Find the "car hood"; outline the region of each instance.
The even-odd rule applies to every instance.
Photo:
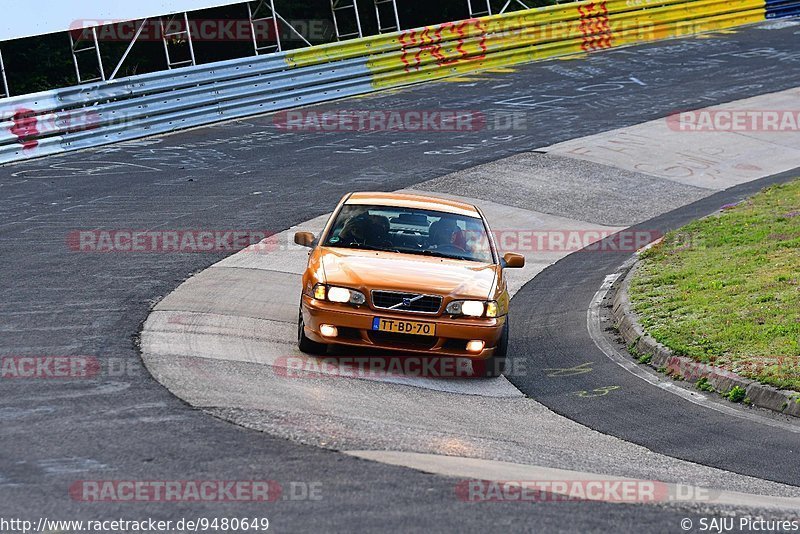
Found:
[[[322,263],[327,283],[362,290],[380,289],[440,295],[458,298],[488,299],[494,289],[498,266],[493,264],[408,254],[322,247]]]

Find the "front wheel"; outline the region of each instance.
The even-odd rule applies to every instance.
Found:
[[[327,349],[327,345],[325,344],[316,342],[310,339],[305,335],[303,318],[302,313],[302,307],[299,312],[298,327],[298,347],[301,352],[308,354],[316,355],[325,353]]]
[[[482,376],[489,378],[493,378],[501,376],[505,370],[506,359],[508,347],[509,333],[509,329],[508,318],[506,318],[502,333],[494,352],[492,356],[483,361],[483,371]]]

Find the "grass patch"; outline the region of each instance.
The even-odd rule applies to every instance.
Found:
[[[702,391],[711,392],[715,392],[715,388],[711,385],[706,376],[701,378],[697,380],[695,384],[696,388]]]
[[[735,386],[730,390],[723,395],[732,402],[737,403],[741,402],[746,399],[746,390],[739,386]]]
[[[666,235],[663,242],[647,251],[630,287],[631,304],[649,334],[677,354],[727,369],[749,378],[784,389],[800,390],[800,179],[790,183],[771,187],[742,203],[728,207],[720,214],[697,221]]]

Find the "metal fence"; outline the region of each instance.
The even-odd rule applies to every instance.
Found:
[[[0,100],[0,164],[133,139],[365,93],[384,88],[402,86],[461,73],[654,40],[717,30],[765,20],[769,12],[764,0],[613,0],[605,2],[583,1],[478,18],[272,54],[88,84]],[[783,16],[800,11],[800,2],[773,2],[772,16]]]

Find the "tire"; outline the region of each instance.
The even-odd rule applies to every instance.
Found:
[[[483,361],[483,371],[482,376],[488,378],[495,378],[500,376],[504,373],[508,348],[509,330],[508,318],[507,318],[499,341],[492,356]]]
[[[299,312],[298,327],[298,347],[301,352],[313,355],[325,354],[327,350],[327,345],[325,344],[316,342],[310,339],[305,335],[303,318],[302,313],[302,307]]]

